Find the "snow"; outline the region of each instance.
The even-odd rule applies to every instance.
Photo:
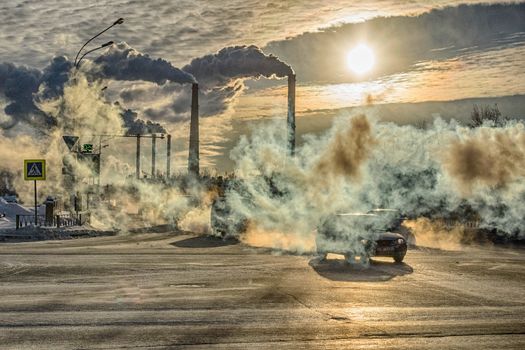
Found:
[[[17,203],[10,203],[6,202],[3,198],[0,198],[0,230],[5,229],[10,229],[15,228],[16,224],[16,215],[34,215],[34,208],[29,208]],[[45,206],[41,204],[38,208],[38,215],[45,215]]]

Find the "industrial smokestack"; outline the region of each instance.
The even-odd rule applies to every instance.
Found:
[[[152,168],[151,173],[151,177],[153,180],[156,176],[156,134],[153,134],[152,137],[152,149],[151,147],[152,155],[151,166]]]
[[[295,127],[296,129],[295,120],[295,98],[296,82],[296,78],[295,74],[288,74],[288,111],[287,120],[288,142],[288,146],[290,154],[294,156],[295,148]]]
[[[141,154],[140,145],[141,147],[140,140],[140,134],[137,134],[136,137],[136,178],[139,179],[140,179],[140,152]]]
[[[198,84],[193,82],[192,87],[191,114],[190,127],[189,153],[188,164],[188,174],[199,175],[199,117],[198,94]]]
[[[167,136],[167,143],[166,148],[167,152],[166,157],[166,177],[168,180],[170,176],[171,164],[171,136],[169,133]]]

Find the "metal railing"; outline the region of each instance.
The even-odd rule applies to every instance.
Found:
[[[79,212],[74,214],[68,213],[57,214],[52,216],[52,218],[48,218],[44,215],[38,215],[36,223],[35,222],[35,216],[31,214],[32,215],[16,215],[16,229],[30,226],[43,227],[61,227],[80,226],[90,222],[90,212]]]
[[[16,229],[29,226],[47,226],[42,224],[46,223],[45,222],[45,218],[46,219],[44,215],[38,215],[36,225],[35,222],[35,215],[32,214],[28,215],[18,215],[17,213],[16,218]]]

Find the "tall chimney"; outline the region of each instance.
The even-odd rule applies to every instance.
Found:
[[[295,120],[295,98],[296,82],[296,78],[295,74],[289,74],[288,77],[288,109],[287,120],[288,142],[288,148],[291,155],[294,155],[295,149],[295,127],[296,129]]]
[[[152,146],[151,150],[152,152],[151,169],[151,177],[153,180],[156,176],[156,134],[152,134]]]
[[[140,134],[137,134],[136,137],[136,178],[139,179],[140,179],[140,152],[141,154],[140,145]]]
[[[166,148],[167,152],[166,157],[166,177],[168,180],[170,176],[171,154],[171,136],[169,133],[167,136],[167,143]]]
[[[199,92],[197,83],[193,83],[192,86],[191,114],[190,127],[189,153],[188,164],[188,173],[199,176],[199,117],[198,96],[198,92]]]

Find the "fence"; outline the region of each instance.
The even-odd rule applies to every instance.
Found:
[[[16,215],[16,229],[29,226],[46,227],[62,227],[79,226],[90,222],[90,212],[79,212],[74,214],[69,213],[65,213],[54,215],[50,218],[48,218],[44,215],[37,215],[35,224],[35,215]]]

